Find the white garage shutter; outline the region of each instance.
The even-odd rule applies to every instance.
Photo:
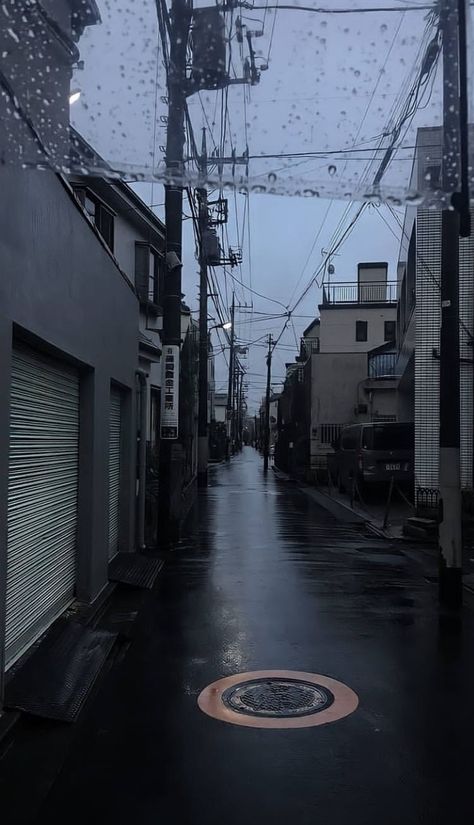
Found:
[[[32,641],[65,607],[73,597],[75,585],[79,443],[79,383],[77,371],[27,349],[15,349],[13,353],[11,386],[8,515],[7,600],[6,607],[6,658],[8,662]]]
[[[109,558],[111,558],[118,552],[119,536],[120,498],[120,472],[121,440],[121,396],[120,392],[116,390],[112,390],[110,400],[109,437]]]

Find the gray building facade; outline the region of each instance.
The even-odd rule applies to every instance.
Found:
[[[135,376],[138,363],[138,302],[133,284],[124,275],[103,239],[86,215],[66,180],[50,172],[20,170],[12,166],[0,169],[3,196],[0,214],[0,257],[2,276],[0,287],[0,366],[3,388],[0,403],[0,680],[6,668],[74,598],[92,603],[106,585],[109,558],[116,552],[134,549],[135,473]]]

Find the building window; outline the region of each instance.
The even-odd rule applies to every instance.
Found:
[[[87,189],[79,187],[74,189],[76,195],[93,223],[101,235],[103,239],[111,251],[113,251],[114,245],[114,213],[98,198]]]
[[[431,190],[438,190],[441,186],[441,165],[439,164],[427,166],[425,172],[425,180],[428,181],[428,185]]]
[[[384,342],[395,341],[396,331],[396,321],[384,321]]]
[[[356,321],[356,342],[366,342],[368,339],[368,321]]]
[[[153,303],[158,304],[159,302],[159,260],[157,254],[150,248],[149,253],[148,282],[148,300]]]
[[[161,303],[162,287],[162,277],[163,257],[153,248],[148,243],[136,242],[135,247],[135,284],[141,304],[152,304],[158,307]]]

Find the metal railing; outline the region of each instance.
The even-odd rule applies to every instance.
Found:
[[[374,379],[390,376],[395,376],[396,372],[397,353],[379,353],[368,356],[368,377]]]
[[[338,439],[343,426],[342,424],[319,424],[319,440],[321,444],[331,445]]]
[[[309,339],[301,338],[301,353],[304,357],[309,358],[311,354],[315,354],[319,353],[320,349],[320,342],[319,338]]]
[[[386,303],[396,303],[397,297],[397,281],[379,281],[381,282],[359,283],[345,283],[341,282],[323,285],[322,305],[345,304]]]

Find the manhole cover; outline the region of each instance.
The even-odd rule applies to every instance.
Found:
[[[257,716],[286,718],[316,713],[330,706],[334,700],[332,693],[325,687],[298,680],[272,678],[247,681],[230,688],[223,693],[222,700],[228,707],[240,713]]]
[[[257,728],[301,728],[333,722],[350,714],[358,707],[358,696],[346,685],[328,676],[300,671],[280,670],[248,672],[222,678],[204,688],[198,698],[198,704],[202,711],[213,718],[233,724]]]

